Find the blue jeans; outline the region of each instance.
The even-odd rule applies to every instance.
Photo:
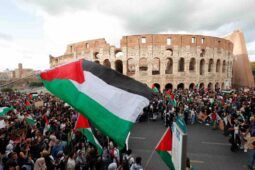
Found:
[[[251,156],[249,164],[250,167],[253,167],[255,160],[255,150],[252,150]]]

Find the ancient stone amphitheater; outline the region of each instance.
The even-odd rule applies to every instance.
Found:
[[[154,84],[161,90],[172,88],[193,88],[197,87],[204,88],[230,88],[232,84],[232,70],[234,58],[233,55],[233,43],[227,39],[215,37],[199,35],[160,34],[147,34],[141,35],[123,36],[120,42],[120,48],[117,48],[109,44],[103,39],[89,40],[68,45],[64,55],[57,57],[50,56],[50,65],[53,67],[75,60],[83,58],[90,60],[114,69],[123,74],[129,76],[150,86]]]

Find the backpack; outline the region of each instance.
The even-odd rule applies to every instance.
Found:
[[[130,166],[129,162],[132,157],[130,155],[129,157],[126,155],[125,155],[122,163],[123,167],[123,170],[129,170],[132,164]]]

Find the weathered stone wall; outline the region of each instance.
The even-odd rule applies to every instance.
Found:
[[[232,83],[234,87],[255,87],[255,85],[251,67],[250,64],[246,47],[245,39],[243,34],[241,31],[237,30],[235,31],[226,37],[226,39],[228,39],[233,42],[234,46],[233,53],[234,57],[233,68],[233,81]]]
[[[104,39],[91,40],[68,45],[66,52],[63,56],[55,57],[50,56],[50,63],[51,67],[66,63],[78,59],[83,58],[106,65],[140,81],[146,83],[149,87],[156,82],[160,87],[162,91],[165,87],[165,86],[175,88],[183,86],[186,88],[193,87],[198,84],[207,88],[209,85],[211,88],[218,87],[222,87],[224,88],[231,87],[233,56],[233,44],[228,40],[216,37],[197,35],[158,34],[147,34],[145,35],[141,35],[123,36],[121,40],[121,47],[117,48],[106,43]]]

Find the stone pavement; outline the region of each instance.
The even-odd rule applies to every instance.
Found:
[[[196,170],[244,170],[248,169],[246,165],[249,159],[250,153],[245,153],[241,151],[234,153],[230,151],[230,145],[228,142],[228,138],[222,135],[222,132],[218,130],[211,130],[210,127],[203,125],[189,125],[188,128],[188,157],[190,157],[191,163]],[[129,146],[133,151],[133,155],[136,156],[137,155],[142,157],[142,161],[143,167],[147,170],[164,170],[168,169],[157,153],[153,151],[158,142],[166,129],[160,119],[155,122],[148,121],[140,123],[136,123],[131,133],[129,141]]]

